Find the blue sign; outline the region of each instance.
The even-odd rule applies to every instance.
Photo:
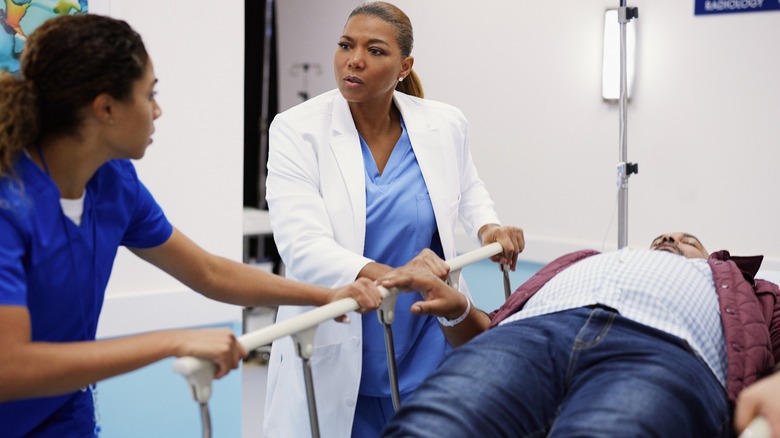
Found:
[[[776,10],[780,10],[780,0],[695,0],[695,15],[717,14],[724,13],[756,12]]]

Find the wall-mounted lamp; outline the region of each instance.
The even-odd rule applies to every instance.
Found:
[[[609,9],[605,11],[604,30],[602,96],[604,100],[615,101],[620,98],[620,46],[621,42],[620,25],[617,9]],[[629,19],[626,24],[626,42],[627,98],[631,96],[634,83],[635,69],[636,35],[636,20]]]

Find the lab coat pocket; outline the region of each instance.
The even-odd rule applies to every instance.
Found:
[[[341,344],[328,344],[330,345],[316,346],[315,347],[312,354],[311,361],[312,366],[315,366],[316,364],[327,363],[334,360],[338,357],[341,349]]]

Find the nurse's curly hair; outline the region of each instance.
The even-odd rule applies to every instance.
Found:
[[[39,124],[38,117],[29,109],[35,107],[36,103],[34,92],[28,84],[20,80],[10,73],[0,70],[0,177],[12,173],[13,163],[21,150],[27,145],[33,143],[34,133],[39,132]]]
[[[354,9],[349,16],[348,20],[355,16],[367,16],[377,18],[389,24],[394,28],[396,36],[396,40],[401,50],[402,57],[405,58],[411,55],[414,41],[412,25],[408,16],[400,9],[394,5],[381,1],[374,1],[361,4]],[[421,82],[415,71],[411,70],[408,76],[396,86],[396,90],[403,92],[410,95],[422,98],[424,95]]]
[[[99,94],[107,93],[121,102],[131,98],[133,83],[144,75],[149,57],[140,35],[124,21],[93,14],[58,16],[44,22],[27,38],[22,55],[20,76],[0,72],[0,176],[12,173],[13,164],[22,150],[35,144],[44,136],[65,136],[78,135],[83,120],[82,112]]]

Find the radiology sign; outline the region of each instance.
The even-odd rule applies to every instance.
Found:
[[[724,13],[757,12],[765,11],[780,10],[780,0],[695,0],[695,15],[717,14]]]

